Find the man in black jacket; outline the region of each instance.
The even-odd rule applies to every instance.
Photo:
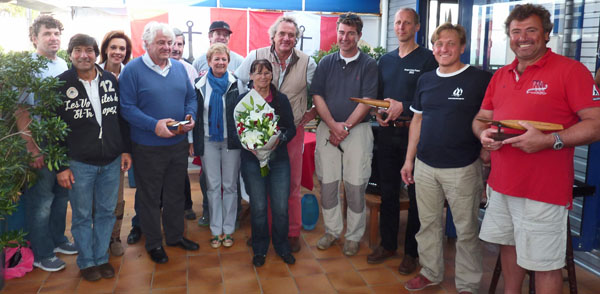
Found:
[[[129,138],[126,124],[120,115],[117,79],[94,63],[99,53],[96,41],[88,35],[78,34],[71,38],[68,48],[68,53],[73,65],[71,69],[59,75],[59,80],[66,82],[59,90],[63,97],[63,104],[56,113],[68,124],[71,131],[64,142],[70,159],[69,166],[61,166],[57,177],[59,185],[68,189],[72,208],[72,223],[71,230],[80,253],[77,260],[83,278],[89,281],[114,277],[114,270],[108,261],[109,257],[108,250],[110,238],[115,220],[114,212],[118,195],[120,170],[127,171],[131,166],[131,157],[129,153]]]

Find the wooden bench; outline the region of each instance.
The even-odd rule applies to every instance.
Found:
[[[370,212],[369,221],[369,247],[373,248],[378,245],[377,240],[379,230],[379,214],[381,202],[381,196],[379,195],[366,193],[365,198],[367,206]],[[400,197],[400,211],[409,210],[409,201],[407,197]]]

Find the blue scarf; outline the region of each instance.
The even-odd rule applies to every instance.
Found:
[[[224,109],[222,96],[227,92],[228,80],[228,74],[227,72],[220,78],[215,77],[212,72],[212,68],[210,68],[207,77],[209,83],[212,89],[209,104],[208,120],[209,124],[209,141],[221,142],[224,140],[223,119],[223,113]]]

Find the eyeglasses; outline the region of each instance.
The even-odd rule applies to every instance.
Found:
[[[355,14],[349,13],[347,14],[342,14],[338,17],[341,19],[347,19],[354,20],[359,19],[359,16]]]

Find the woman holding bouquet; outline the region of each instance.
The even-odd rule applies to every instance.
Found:
[[[200,78],[195,85],[198,103],[198,117],[196,125],[193,130],[193,145],[195,155],[201,156],[204,172],[207,178],[207,195],[209,202],[211,239],[210,244],[213,249],[222,246],[229,247],[233,246],[234,240],[232,236],[234,232],[237,212],[237,181],[240,165],[240,142],[236,132],[235,123],[233,117],[233,110],[238,102],[239,91],[237,85],[237,79],[226,70],[230,59],[230,52],[226,45],[217,42],[208,49],[206,57],[210,68],[207,74]]]
[[[267,218],[267,194],[269,194],[272,217],[272,231],[273,245],[278,255],[288,264],[295,263],[287,238],[288,234],[288,204],[290,177],[290,167],[286,144],[295,136],[296,130],[293,119],[293,113],[287,97],[278,91],[272,84],[272,65],[267,59],[258,59],[253,62],[250,70],[251,88],[254,88],[273,109],[279,117],[278,126],[281,132],[270,158],[268,165],[270,170],[266,176],[261,176],[261,169],[258,160],[253,151],[242,150],[242,174],[247,191],[250,197],[252,236],[252,245],[254,253],[253,264],[258,268],[265,263],[266,254],[269,246],[269,230]]]

